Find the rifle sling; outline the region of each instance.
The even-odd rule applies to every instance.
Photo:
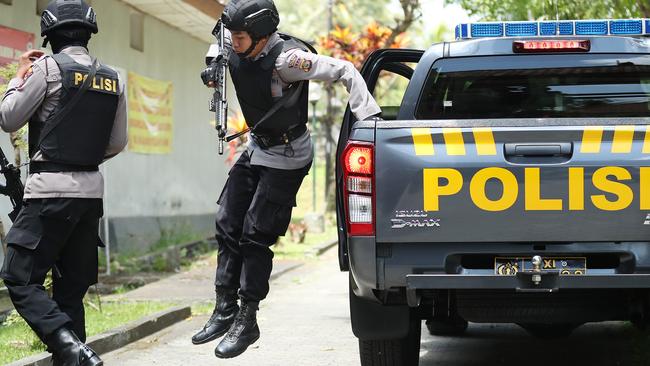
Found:
[[[251,130],[250,132],[253,133],[281,108],[283,107],[288,108],[292,106],[297,102],[300,95],[300,90],[303,88],[305,81],[300,81],[291,85],[289,93],[284,95],[281,99],[277,101]]]

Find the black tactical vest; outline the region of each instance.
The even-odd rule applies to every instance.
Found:
[[[103,161],[112,130],[117,109],[120,91],[117,72],[105,66],[98,66],[95,79],[90,82],[90,87],[59,124],[47,135],[41,140],[41,132],[53,119],[79,89],[90,72],[91,68],[77,63],[70,57],[64,54],[57,54],[52,57],[57,63],[61,71],[62,83],[61,97],[58,105],[45,122],[29,121],[29,144],[30,156],[34,156],[37,151],[41,151],[45,159],[50,162],[66,165],[69,171],[80,170],[89,167],[96,167]]]
[[[282,34],[283,40],[279,43],[264,57],[256,61],[249,59],[241,59],[233,52],[230,59],[230,71],[241,108],[249,128],[253,128],[272,107],[278,98],[274,99],[271,93],[272,76],[277,58],[282,52],[297,48],[310,52],[299,40]],[[255,132],[259,135],[265,135],[275,137],[280,136],[290,129],[308,123],[308,82],[304,81],[302,85],[298,99],[296,103],[282,107],[265,121]],[[295,86],[300,85],[296,82]]]

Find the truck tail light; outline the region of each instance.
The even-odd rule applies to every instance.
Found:
[[[343,162],[345,207],[346,211],[346,219],[348,227],[348,234],[351,236],[371,236],[375,234],[375,215],[374,162],[374,147],[371,143],[355,142],[351,142],[346,147],[342,155]]]
[[[513,51],[517,53],[534,53],[541,52],[539,53],[550,52],[589,52],[591,48],[591,42],[588,40],[532,40],[530,41],[515,41],[513,44]]]

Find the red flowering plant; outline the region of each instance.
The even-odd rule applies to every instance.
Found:
[[[318,38],[318,45],[322,53],[331,56],[335,58],[344,59],[353,63],[359,69],[370,53],[381,48],[403,48],[409,40],[404,33],[402,33],[393,37],[393,31],[388,27],[372,22],[365,27],[360,33],[353,32],[350,27],[342,28],[338,26],[326,36]]]
[[[227,164],[232,165],[235,163],[235,159],[245,148],[246,143],[248,140],[248,134],[244,134],[239,137],[229,142],[228,145],[226,161]],[[228,135],[240,132],[246,129],[247,127],[246,121],[243,115],[240,111],[238,111],[228,119],[228,126],[229,128]]]

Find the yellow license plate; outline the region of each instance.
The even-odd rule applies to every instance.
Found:
[[[561,276],[568,276],[585,275],[587,271],[586,257],[542,257],[542,271],[558,271]],[[529,271],[533,269],[532,261],[532,257],[495,257],[495,263],[494,270],[496,275],[505,276],[513,276],[522,271]]]

